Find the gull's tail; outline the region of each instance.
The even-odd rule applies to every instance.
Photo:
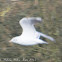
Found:
[[[55,39],[49,36],[42,33],[38,32],[39,35],[49,39],[52,41],[55,41]]]

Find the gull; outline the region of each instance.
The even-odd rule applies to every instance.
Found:
[[[47,42],[39,38],[41,37],[41,36],[51,40],[52,41],[54,41],[54,38],[51,37],[40,32],[36,31],[35,27],[33,26],[37,23],[39,23],[43,20],[39,17],[26,17],[22,18],[19,22],[20,26],[21,24],[22,30],[22,34],[19,36],[14,37],[9,41],[11,42],[22,45],[27,46],[31,46],[29,45],[33,46],[31,45],[44,44],[49,44]]]

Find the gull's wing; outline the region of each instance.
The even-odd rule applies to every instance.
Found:
[[[37,35],[39,39],[41,35],[43,37],[44,37],[51,40],[51,41],[55,41],[55,39],[49,36],[39,32],[37,32]]]
[[[31,22],[29,23],[34,24],[42,21],[43,20],[39,17],[29,17],[31,18],[26,18]]]
[[[23,18],[19,21],[20,25],[25,24],[30,24],[31,25],[36,23],[37,22],[41,22],[43,20],[39,17],[27,17]]]
[[[56,41],[51,37],[49,36],[39,32],[37,32],[34,26],[35,23],[40,22],[42,21],[40,17],[24,17],[26,18],[22,18],[19,23],[20,23],[21,26],[23,30],[23,33],[21,33],[25,35],[23,36],[27,35],[25,36],[37,37],[35,38],[40,38],[40,36],[42,36],[51,40],[52,41]]]
[[[25,36],[26,34],[26,36],[30,36],[35,37],[35,34],[36,30],[34,26],[35,23],[40,22],[41,22],[41,18],[39,17],[24,17],[26,18],[22,18],[19,22],[19,23],[21,26],[23,30],[22,34]]]

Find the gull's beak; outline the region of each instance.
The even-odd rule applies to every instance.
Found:
[[[11,47],[12,45],[13,47],[13,44],[11,40],[9,42]]]
[[[11,43],[13,41],[8,41]]]

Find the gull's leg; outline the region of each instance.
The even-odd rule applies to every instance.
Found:
[[[39,35],[49,39],[52,41],[56,41],[51,37],[49,36],[39,32],[37,32]]]

